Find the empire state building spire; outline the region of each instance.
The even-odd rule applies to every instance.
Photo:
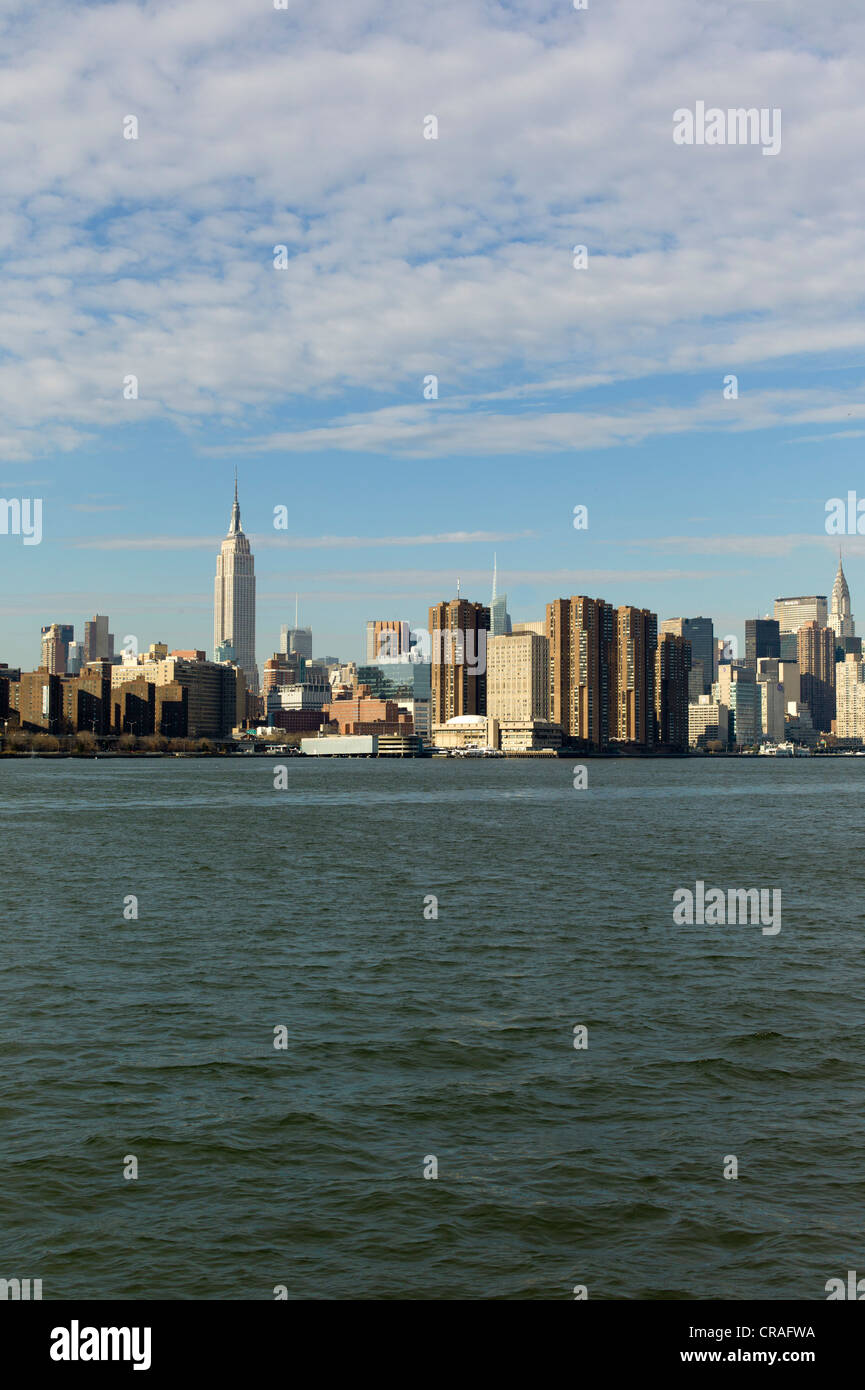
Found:
[[[237,470],[235,469],[234,499],[228,536],[237,535],[242,529],[238,496],[238,491]]]
[[[244,670],[248,688],[257,694],[259,686],[255,655],[255,586],[254,561],[248,538],[242,529],[236,474],[234,497],[228,533],[222,542],[217,560],[214,594],[214,646],[216,659],[233,659]]]

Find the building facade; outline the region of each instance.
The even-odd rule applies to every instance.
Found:
[[[831,606],[828,624],[836,634],[836,638],[842,639],[855,637],[855,626],[852,613],[849,589],[840,556],[839,565],[833,585],[831,600]]]
[[[700,668],[702,675],[702,693],[709,693],[712,684],[716,667],[714,629],[712,619],[699,616],[691,618],[674,618],[665,620],[661,623],[659,635],[668,634],[679,636],[689,643],[691,650],[691,669],[694,673]]]
[[[487,646],[490,624],[490,611],[487,606],[458,598],[429,608],[429,629],[431,636],[431,721],[433,729],[446,724],[450,719],[466,715],[485,715],[487,695]]]
[[[865,662],[855,654],[848,654],[843,662],[836,663],[836,734],[839,739],[865,740]]]
[[[531,632],[519,634],[491,636],[487,645],[487,713],[501,722],[547,721],[548,716],[549,688],[549,644],[546,638]]]
[[[616,658],[615,681],[616,698],[615,719],[611,734],[617,742],[652,748],[655,743],[655,681],[658,634],[655,613],[626,605],[616,609]]]
[[[549,662],[549,719],[561,727],[565,738],[582,742],[594,749],[606,748],[614,735],[616,704],[616,624],[614,608],[602,599],[591,599],[585,595],[555,600],[547,606],[547,631]]]
[[[366,664],[382,661],[391,661],[409,654],[411,649],[410,626],[408,622],[403,620],[369,620],[366,625]]]
[[[831,628],[812,620],[802,624],[797,632],[800,678],[801,702],[809,707],[813,727],[822,732],[828,732],[835,717],[835,634]]]
[[[237,663],[243,671],[247,687],[254,695],[259,693],[259,680],[255,657],[256,605],[256,586],[253,557],[248,538],[243,531],[235,479],[235,491],[229,530],[222,542],[217,562],[214,590],[214,651],[227,645],[234,650]]]
[[[780,633],[797,633],[806,622],[816,622],[819,627],[827,627],[828,609],[826,596],[813,595],[776,598],[774,606],[774,615],[779,624]],[[782,648],[781,657],[787,655]]]
[[[691,667],[691,644],[681,636],[670,632],[660,634],[657,647],[655,685],[656,734],[659,745],[677,749],[687,749],[689,738],[689,723],[688,714]]]
[[[745,664],[750,669],[756,672],[760,659],[780,659],[780,626],[777,619],[746,619],[745,628]]]

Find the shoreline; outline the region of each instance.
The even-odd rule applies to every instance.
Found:
[[[767,759],[753,752],[681,753],[647,753],[593,752],[577,749],[554,752],[534,752],[499,753],[490,757],[467,756],[463,754],[449,755],[440,752],[423,754],[419,756],[374,756],[370,754],[337,754],[317,758],[301,753],[271,752],[198,752],[116,751],[78,752],[42,750],[16,750],[0,751],[0,763],[5,760],[61,760],[84,761],[107,760],[131,760],[135,761],[184,759],[232,761],[250,757],[264,761],[271,758],[329,763],[350,760],[380,761],[394,763],[425,761],[446,762],[500,762],[526,760],[545,763],[556,763],[573,759],[599,761],[632,761],[666,763],[676,761],[757,760],[763,762]],[[837,758],[851,756],[851,750],[825,751],[808,753],[808,758]],[[802,755],[795,757],[782,756],[773,760],[783,762],[802,762]]]

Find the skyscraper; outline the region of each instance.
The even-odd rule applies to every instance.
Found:
[[[658,638],[656,613],[625,605],[616,609],[616,696],[615,719],[610,735],[617,741],[651,747],[655,744],[655,693],[656,657]]]
[[[63,636],[64,632],[63,623],[51,623],[46,627],[42,627],[42,658],[39,663],[53,676],[64,676],[67,669],[67,663],[68,641],[64,642]],[[72,629],[67,627],[65,630],[71,634]]]
[[[431,688],[431,722],[433,726],[445,724],[451,718],[466,715],[485,715],[487,682],[486,669],[486,643],[490,625],[490,609],[479,603],[457,599],[437,604],[429,609],[429,629],[432,639]]]
[[[778,620],[767,618],[761,619],[747,619],[745,625],[745,665],[756,673],[758,661],[765,658],[780,658],[780,628]]]
[[[42,665],[48,665],[48,669],[53,673],[64,673],[68,670],[69,648],[74,640],[74,626],[70,624],[48,624],[41,627],[42,648]],[[46,638],[49,644],[46,648]],[[53,659],[54,665],[50,664]]]
[[[260,689],[255,659],[255,586],[254,561],[247,536],[242,530],[236,476],[234,499],[228,535],[223,539],[217,562],[214,595],[214,649],[229,645],[235,651],[238,666],[243,670],[248,688],[256,695]]]
[[[114,634],[108,631],[109,618],[104,615],[94,615],[92,620],[85,622],[84,629],[84,648],[83,659],[85,663],[101,660],[113,661],[114,653]]]
[[[702,693],[709,693],[714,678],[715,664],[715,652],[713,620],[702,617],[693,618],[676,618],[665,620],[661,623],[660,631],[662,635],[668,633],[683,637],[691,645],[691,666],[694,671],[699,667],[702,671]]]
[[[690,644],[682,637],[673,633],[662,633],[658,640],[656,660],[655,691],[656,730],[658,742],[665,746],[682,749],[688,747],[689,725],[689,675],[691,667],[691,655]]]
[[[307,661],[312,661],[313,636],[311,627],[299,627],[299,600],[296,594],[295,626],[283,625],[281,629],[281,650],[284,655],[301,657]]]
[[[507,594],[497,596],[497,567],[496,556],[494,556],[494,562],[490,611],[490,635],[494,637],[507,635],[511,633],[511,620],[507,610]]]
[[[547,606],[547,633],[549,645],[549,719],[561,727],[565,737],[583,742],[594,748],[605,748],[614,735],[616,650],[615,641],[615,615],[611,605],[600,599],[591,599],[585,595],[555,600]]]
[[[855,627],[851,607],[849,588],[843,570],[841,558],[839,553],[839,564],[832,591],[831,602],[831,608],[828,623],[835,633],[837,638],[855,637]]]
[[[836,733],[839,738],[864,740],[865,736],[865,664],[858,655],[851,653],[846,655],[845,660],[836,664]]]
[[[813,728],[828,733],[836,711],[835,680],[835,634],[831,628],[821,626],[814,620],[801,625],[798,631],[798,644],[801,692],[801,702],[809,706]]]
[[[488,643],[487,678],[487,714],[503,723],[524,722],[548,719],[549,671],[548,640],[532,632],[491,637]]]
[[[712,692],[729,712],[729,741],[740,747],[751,747],[759,742],[762,729],[762,689],[757,683],[757,673],[748,666],[729,662],[719,665],[717,681]]]
[[[808,596],[779,597],[774,601],[774,616],[779,621],[780,633],[797,632],[806,622],[816,622],[821,628],[826,626],[828,614],[826,596],[814,595]],[[781,656],[785,655],[782,649]]]

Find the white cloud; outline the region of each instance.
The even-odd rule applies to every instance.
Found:
[[[587,15],[541,0],[494,7],[481,0],[345,0],[275,12],[265,0],[193,0],[66,6],[6,6],[0,118],[5,163],[0,229],[5,288],[0,313],[0,456],[17,461],[46,449],[75,450],[100,428],[165,418],[198,434],[222,426],[262,448],[386,448],[395,452],[596,446],[712,423],[699,407],[632,402],[621,418],[593,407],[548,415],[545,396],[592,383],[654,378],[659,372],[734,371],[865,347],[859,304],[865,285],[860,228],[859,134],[865,115],[865,25],[853,6],[826,2],[791,25],[778,5],[697,6],[677,0],[598,5]],[[785,116],[782,153],[769,161],[753,148],[685,149],[671,143],[672,111],[698,97],[723,105],[781,106]],[[471,404],[496,399],[529,402],[528,416],[473,416]],[[421,412],[421,379],[431,371],[441,378],[442,401]],[[745,428],[769,428],[779,420],[746,404],[739,401]],[[577,241],[590,246],[590,269],[574,272],[569,252]],[[440,140],[422,140],[422,120],[430,111],[440,118]],[[140,377],[140,399],[124,401],[120,383],[129,372]],[[141,121],[138,141],[122,139],[121,120],[131,112]],[[287,271],[271,268],[275,243],[291,249]],[[362,398],[348,420],[338,398],[347,389]],[[458,419],[438,409],[450,395],[460,400]]]

